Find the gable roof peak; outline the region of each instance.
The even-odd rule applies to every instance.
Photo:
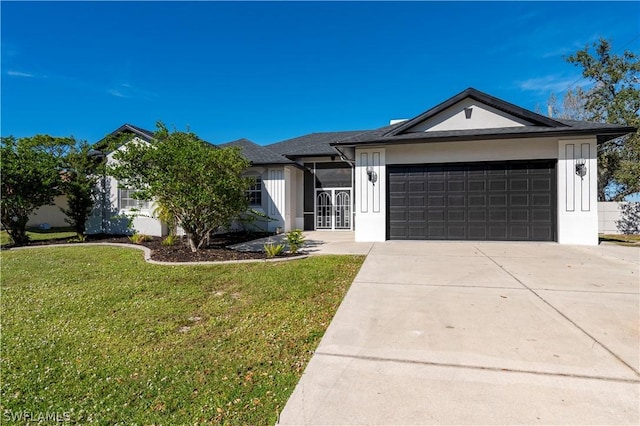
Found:
[[[517,118],[531,123],[532,126],[553,127],[566,127],[566,124],[533,112],[493,96],[471,87],[470,87],[417,116],[388,131],[384,136],[397,136],[404,133],[418,124],[431,118],[458,103],[469,98],[473,99],[488,106]]]

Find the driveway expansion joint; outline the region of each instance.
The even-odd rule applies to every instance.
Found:
[[[315,351],[314,355],[366,361],[421,365],[428,366],[488,371],[504,373],[511,373],[528,374],[553,377],[557,377],[581,379],[623,383],[640,384],[640,378],[636,379],[627,379],[615,377],[598,376],[566,373],[558,373],[530,370],[492,367],[477,365],[473,365],[446,363],[395,358],[389,358],[373,356],[343,354]]]
[[[639,371],[621,358],[621,357],[578,324],[551,303],[548,301],[532,288],[528,286],[512,273],[499,263],[476,246],[476,250],[485,256],[496,265],[539,299],[580,331],[591,339],[610,354],[621,363],[634,372],[634,374],[640,378],[640,371]]]

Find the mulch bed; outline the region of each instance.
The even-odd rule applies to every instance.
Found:
[[[151,258],[156,261],[179,262],[220,261],[256,259],[266,259],[266,254],[262,252],[242,252],[227,248],[228,246],[254,240],[272,235],[271,233],[262,233],[235,232],[211,236],[208,246],[194,253],[190,250],[186,237],[179,238],[173,246],[165,246],[161,245],[163,238],[152,236],[150,241],[146,241],[139,244],[152,250]],[[133,244],[127,236],[118,236],[102,234],[87,236],[86,243],[93,243],[97,242]],[[33,246],[70,243],[69,238],[40,241],[33,241],[28,245]],[[280,257],[287,257],[292,255],[288,253]],[[84,243],[76,242],[80,245]]]

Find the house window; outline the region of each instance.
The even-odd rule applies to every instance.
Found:
[[[254,176],[249,176],[253,181],[249,187],[247,191],[247,196],[250,206],[262,206],[262,181],[260,177]]]
[[[133,190],[120,188],[119,191],[119,203],[120,209],[126,210],[130,210],[134,209],[139,210],[148,210],[150,206],[150,202],[133,198],[133,194],[137,191]]]

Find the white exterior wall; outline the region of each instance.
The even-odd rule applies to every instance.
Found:
[[[369,242],[384,241],[386,237],[386,171],[385,148],[372,148],[370,149],[356,149],[355,184],[355,215],[356,219],[355,228],[355,241],[360,242]],[[367,170],[368,165],[372,167],[377,176],[377,182],[374,184],[368,180]]]
[[[44,205],[34,211],[29,217],[27,224],[28,227],[37,227],[42,224],[47,224],[53,227],[66,227],[71,226],[64,220],[68,217],[59,209],[63,208],[67,208],[67,195],[61,195],[55,197],[52,205]]]
[[[263,206],[266,206],[266,214],[274,220],[268,222],[268,231],[275,232],[278,227],[284,228],[284,223],[286,202],[285,173],[284,167],[269,167],[263,176],[263,181],[265,190],[263,194],[267,197],[266,204],[263,200]]]
[[[559,140],[558,145],[558,243],[563,244],[598,245],[598,217],[597,194],[597,146],[595,138],[586,138],[583,139]],[[575,173],[576,160],[585,159],[587,170],[586,175],[582,178]]]
[[[531,123],[524,120],[508,115],[489,106],[468,98],[450,107],[428,120],[426,120],[410,129],[411,132],[426,131],[438,131],[493,128],[516,127],[527,125]],[[466,118],[464,108],[471,108],[471,118]]]
[[[105,185],[104,192],[104,206],[96,205],[92,214],[88,222],[88,233],[127,234],[131,234],[135,232],[151,236],[162,236],[167,235],[168,231],[166,225],[152,215],[156,206],[151,202],[149,209],[133,212],[128,210],[122,209],[119,203],[119,190],[117,180],[110,176],[106,176],[104,180]],[[110,153],[107,157],[107,164],[114,164],[113,153]],[[128,227],[129,219],[126,215],[136,215],[130,228]],[[136,137],[133,141],[146,143]],[[124,146],[117,149],[124,149]]]
[[[462,142],[452,142],[413,144],[390,146],[386,148],[386,165],[404,164],[439,163],[485,161],[498,161],[540,159],[553,159],[558,157],[558,143],[556,139],[541,138],[537,139],[516,139]]]

